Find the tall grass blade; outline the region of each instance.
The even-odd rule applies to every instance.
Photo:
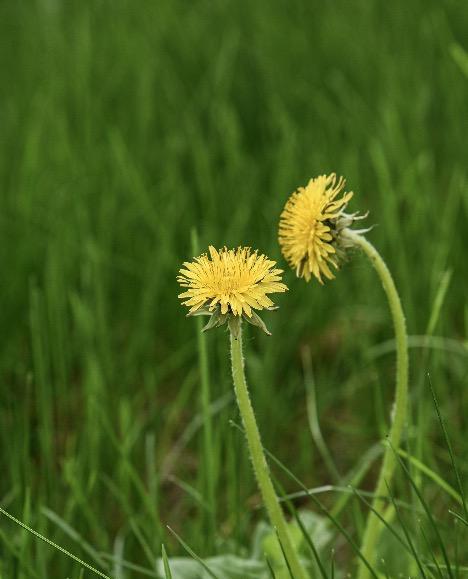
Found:
[[[453,579],[453,575],[451,565],[446,550],[445,545],[440,534],[438,527],[435,522],[431,512],[421,492],[411,476],[410,472],[396,451],[394,450],[397,459],[410,484],[417,496],[427,516],[436,537],[442,553],[447,569],[450,578]]]
[[[394,499],[393,494],[387,484],[387,489],[388,493],[393,505],[402,530],[405,536],[408,545],[411,551],[415,561],[423,578],[424,579],[427,577],[424,568],[417,552],[414,546],[409,532],[401,515],[400,511]]]
[[[465,517],[468,520],[468,513],[464,487],[462,483],[458,467],[457,466],[450,439],[443,419],[440,411],[440,407],[432,384],[431,375],[427,375],[438,419],[443,432],[446,445],[449,452],[450,458],[457,482]]]
[[[165,574],[165,579],[172,579],[172,575],[169,562],[164,544],[162,544],[161,551],[161,557],[162,557]]]
[[[168,531],[169,530],[182,546],[189,554],[192,558],[198,562],[213,579],[219,579],[217,575],[211,570],[203,559],[195,553],[187,543],[169,526],[167,526]]]
[[[398,453],[399,455],[407,460],[415,467],[432,480],[450,496],[455,500],[461,505],[463,505],[463,499],[461,495],[449,484],[439,475],[415,457],[403,450],[399,448]]]
[[[111,579],[110,577],[82,560],[78,557],[41,534],[36,531],[16,518],[0,507],[0,513],[1,513],[15,523],[45,543],[57,550],[95,574],[105,579]]]

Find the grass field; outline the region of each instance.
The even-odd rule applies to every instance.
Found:
[[[187,562],[185,575],[175,557],[190,557],[167,525],[200,556],[240,572],[227,576],[213,563],[217,577],[270,577],[260,562],[264,551],[275,552],[273,536],[261,543],[263,514],[233,398],[226,331],[216,329],[200,341],[196,320],[185,318],[175,277],[182,262],[192,257],[195,230],[199,247],[252,245],[285,266],[277,244],[277,220],[288,195],[312,176],[337,171],[355,193],[349,209],[370,213],[367,223],[376,225],[368,236],[385,257],[401,293],[410,336],[410,418],[403,449],[414,458],[398,469],[392,489],[398,508],[388,524],[405,543],[405,549],[388,528],[382,534],[380,577],[462,578],[468,574],[468,534],[460,499],[460,487],[440,421],[446,426],[462,485],[468,478],[468,282],[468,164],[468,5],[453,1],[258,2],[139,0],[89,1],[27,0],[0,3],[0,331],[0,507],[113,579],[163,576],[158,560],[164,543],[176,579],[209,576],[200,564]],[[336,485],[316,495],[347,533],[347,539],[307,495],[295,499],[294,508],[316,513],[311,526],[329,577],[355,576],[355,556],[350,540],[359,545],[368,508],[359,497],[346,491],[352,473],[363,472],[352,484],[371,493],[378,470],[378,443],[388,431],[395,366],[392,328],[382,288],[365,258],[356,254],[325,287],[284,274],[291,291],[279,297],[280,311],[265,316],[273,338],[248,327],[246,335],[247,374],[264,444],[297,478],[272,463],[275,476],[287,494],[323,485]],[[93,573],[0,514],[0,579],[93,577]],[[439,401],[439,420],[429,384]]]

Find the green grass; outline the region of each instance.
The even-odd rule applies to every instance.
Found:
[[[390,525],[407,546],[405,550],[390,531],[384,533],[388,577],[398,570],[419,578],[419,562],[427,577],[466,577],[468,558],[466,514],[446,486],[458,493],[468,476],[467,389],[468,170],[466,160],[468,105],[468,6],[455,1],[365,2],[214,2],[33,0],[0,3],[0,379],[0,506],[30,527],[116,579],[142,577],[142,567],[153,574],[164,542],[169,558],[187,553],[166,524],[204,561],[219,553],[244,556],[254,548],[254,527],[263,517],[242,434],[230,424],[240,422],[232,394],[227,335],[221,329],[208,334],[204,345],[198,340],[197,326],[180,307],[175,277],[181,262],[192,256],[192,229],[197,229],[200,247],[245,244],[256,246],[283,264],[276,241],[277,218],[289,193],[312,176],[333,171],[344,175],[355,194],[350,209],[370,212],[371,239],[386,259],[401,292],[410,335],[430,338],[411,338],[411,419],[405,451],[415,459],[399,470],[392,490],[397,512]],[[291,291],[278,299],[281,309],[266,320],[273,337],[247,329],[247,373],[265,446],[295,475],[273,468],[286,494],[330,484],[353,482],[360,490],[372,490],[377,469],[366,453],[386,432],[393,391],[394,354],[390,321],[382,291],[368,262],[356,255],[326,287],[285,276]],[[0,577],[80,578],[93,576],[79,565],[3,516],[0,520]],[[357,494],[334,491],[318,494],[323,507],[358,545],[368,508]],[[355,572],[352,546],[331,522],[331,538],[321,551],[327,573]],[[309,496],[294,500],[294,506],[324,513]],[[208,366],[199,374],[200,346],[208,351]],[[450,448],[438,418],[439,411],[448,433]],[[429,388],[428,373],[438,402],[438,411]],[[211,410],[211,433],[203,428]],[[274,574],[274,549],[268,561]],[[406,532],[418,557],[412,556]]]

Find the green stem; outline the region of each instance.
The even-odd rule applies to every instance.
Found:
[[[242,338],[241,327],[236,338],[231,330],[231,349],[232,369],[235,393],[245,431],[252,462],[254,470],[263,500],[266,509],[272,525],[276,531],[286,559],[294,579],[307,579],[308,576],[301,564],[291,539],[287,524],[277,498],[270,476],[269,468],[264,454],[260,436],[248,390],[244,372],[244,363],[242,351]]]
[[[405,319],[400,299],[392,277],[384,261],[372,244],[360,234],[347,230],[344,234],[352,241],[354,245],[360,247],[371,261],[380,278],[387,297],[393,321],[397,350],[396,387],[394,408],[392,414],[392,422],[372,505],[376,512],[383,516],[386,502],[381,498],[387,496],[396,465],[396,453],[399,447],[407,415],[408,397],[408,363],[407,336]],[[374,513],[369,511],[361,548],[362,555],[372,566],[377,560],[376,546],[381,529],[380,521]],[[369,569],[359,562],[358,579],[366,579],[370,578]]]

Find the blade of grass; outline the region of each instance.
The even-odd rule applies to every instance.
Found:
[[[142,502],[148,515],[152,521],[158,537],[162,538],[162,528],[160,519],[158,515],[158,508],[153,502],[150,494],[146,487],[144,482],[138,471],[126,455],[122,452],[122,448],[119,440],[113,429],[108,417],[104,413],[102,408],[100,413],[104,429],[110,441],[120,456],[122,469],[125,471],[134,487]],[[107,478],[106,480],[111,480]]]
[[[148,568],[131,562],[111,554],[105,553],[100,553],[101,557],[111,562],[118,562],[122,567],[131,571],[135,571],[136,573],[157,579],[161,579],[160,575],[156,572]]]
[[[167,525],[167,529],[171,532],[181,545],[189,554],[192,558],[198,562],[213,579],[219,579],[217,575],[212,571],[201,557],[197,555],[185,541],[169,526]]]
[[[353,487],[358,486],[365,476],[374,462],[383,452],[382,445],[379,442],[368,449],[364,454],[355,469],[352,470],[344,479]],[[337,518],[345,508],[351,497],[346,495],[342,495],[333,507],[331,512]]]
[[[387,483],[387,491],[390,498],[394,507],[400,526],[404,534],[409,547],[412,553],[414,559],[419,569],[423,579],[426,579],[426,574],[417,552],[412,542],[410,534],[407,529],[398,507],[395,502],[393,494],[390,488]]]
[[[450,578],[453,579],[452,569],[449,561],[444,542],[443,541],[438,528],[435,522],[428,506],[420,490],[411,476],[410,472],[397,452],[393,449],[396,457],[406,477],[417,496],[427,516],[439,544]]]
[[[165,574],[165,579],[172,579],[172,575],[169,562],[164,544],[162,544],[161,551],[161,557],[162,557]]]
[[[403,539],[381,514],[377,512],[375,508],[373,508],[371,504],[365,499],[361,492],[356,489],[352,489],[356,495],[366,506],[368,508],[377,516],[382,523],[405,549],[408,553],[412,554],[412,552],[408,546]]]
[[[276,488],[281,502],[285,502],[290,513],[294,518],[300,529],[304,538],[312,553],[313,557],[319,568],[320,573],[324,579],[327,579],[326,571],[321,561],[320,557],[312,539],[305,528],[300,516],[291,501],[287,499],[284,489],[276,477],[272,475],[274,482]]]
[[[308,424],[314,441],[325,464],[330,474],[336,482],[341,482],[341,477],[335,463],[323,437],[318,416],[317,399],[317,394],[313,372],[310,349],[308,346],[301,349],[301,355],[306,393]]]
[[[349,485],[346,487],[330,485],[325,485],[320,487],[310,488],[309,487],[308,492],[300,491],[295,491],[297,492],[287,494],[280,498],[280,502],[287,500],[291,500],[308,496],[312,494],[316,495],[328,492],[335,492],[353,496],[353,489],[358,490],[361,495],[365,497],[374,498],[376,493],[370,491],[366,491]],[[415,511],[414,507],[409,503],[397,499],[399,505],[404,508]],[[385,496],[380,498],[385,499]]]
[[[326,572],[320,557],[316,548],[309,534],[305,528],[303,523],[299,515],[294,508],[294,513],[295,519],[297,523],[300,528],[303,535],[313,555],[323,579],[327,579]]]
[[[468,519],[468,513],[465,494],[464,489],[459,472],[455,459],[450,440],[445,424],[440,411],[440,407],[433,387],[431,378],[429,374],[427,375],[433,399],[436,410],[437,416],[442,429],[446,445],[448,449],[453,469],[455,474],[460,495],[465,516],[466,519]]]
[[[461,505],[463,505],[463,500],[460,494],[450,485],[435,472],[415,457],[400,448],[397,453],[402,457],[406,459],[414,465],[414,466],[431,479],[439,486],[450,496],[454,499]]]
[[[416,422],[418,426],[416,430],[416,437],[414,453],[416,459],[422,462],[424,455],[424,444],[427,438],[428,422],[427,416],[428,416],[426,396],[424,398],[424,370],[428,366],[430,351],[427,346],[423,348],[420,366],[422,370],[419,377],[416,390],[419,403],[416,408],[417,417]],[[436,328],[442,306],[450,283],[451,275],[451,271],[446,271],[442,277],[438,286],[435,297],[433,301],[425,333],[428,341],[431,338]],[[421,488],[421,472],[417,471],[413,472],[410,468],[417,486]],[[410,466],[415,466],[413,462]]]
[[[285,562],[289,575],[292,579],[297,579],[294,575],[291,568],[287,555],[284,550],[282,542],[278,533],[275,528],[275,532],[278,543],[282,552],[283,558]]]
[[[156,557],[148,542],[134,517],[130,517],[129,520],[130,526],[134,534],[142,548],[148,561],[151,566],[155,566]]]
[[[15,537],[11,538],[0,528],[0,540],[5,548],[3,551],[3,557],[2,562],[5,566],[6,556],[6,550],[8,550],[11,554],[18,562],[19,567],[27,576],[32,577],[36,579],[40,579],[38,572],[34,569],[28,561],[26,557],[21,557],[21,551],[20,547],[16,544]]]
[[[74,541],[91,557],[92,557],[97,564],[104,568],[107,566],[96,550],[74,529],[55,512],[45,507],[40,510],[48,519],[54,523],[70,538]]]
[[[420,530],[424,540],[425,544],[437,571],[438,574],[441,579],[445,579],[444,578],[442,571],[438,562],[434,554],[427,536],[423,526],[421,524],[420,526]],[[427,563],[425,565],[427,568]]]
[[[122,493],[114,481],[110,479],[107,476],[103,475],[101,477],[104,483],[112,494],[118,499],[127,517],[133,532],[139,544],[146,556],[150,565],[153,565],[156,558],[156,556],[138,525],[135,519],[134,513],[126,495]]]
[[[450,513],[456,517],[459,520],[466,526],[468,527],[468,521],[465,519],[459,514],[454,511],[453,511],[449,509],[449,513]]]
[[[268,558],[268,557],[265,556],[265,558],[267,565],[268,570],[272,578],[272,579],[276,579],[276,577],[274,571],[270,562]]]
[[[78,557],[28,526],[0,507],[0,513],[1,513],[15,523],[45,543],[57,550],[95,574],[105,579],[111,579],[110,577],[82,560]]]

